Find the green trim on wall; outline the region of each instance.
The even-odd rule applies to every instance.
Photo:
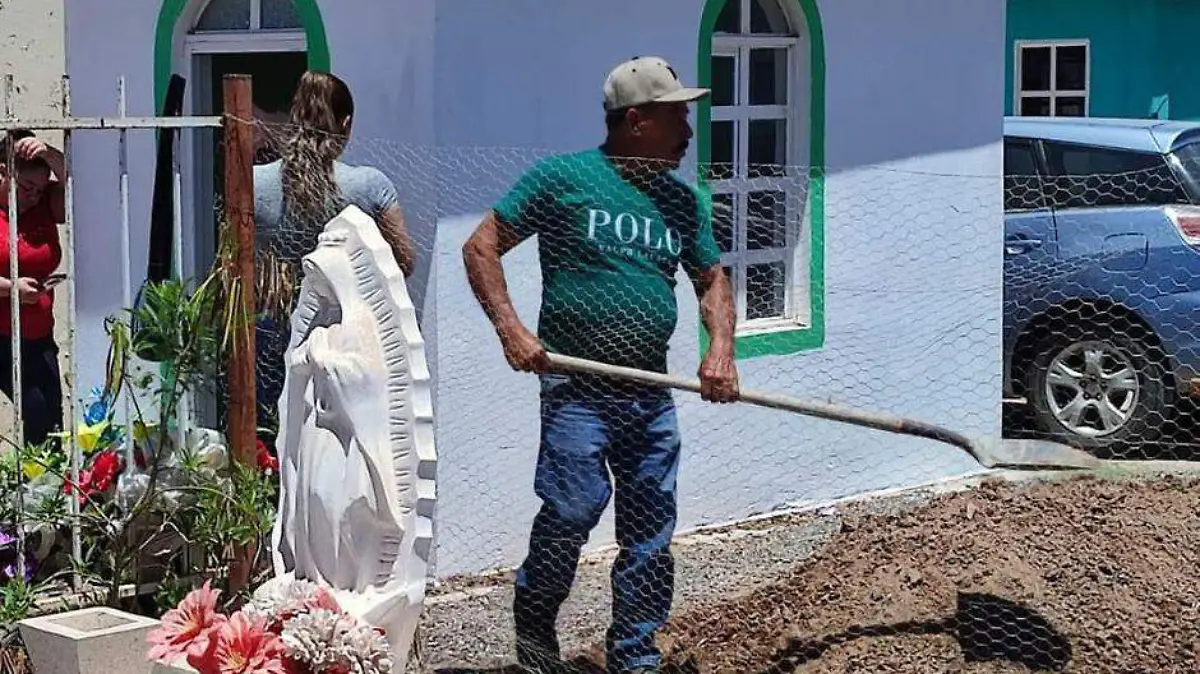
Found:
[[[805,18],[810,50],[810,93],[809,166],[810,174],[809,209],[811,220],[809,285],[810,289],[810,322],[807,326],[767,333],[738,336],[735,340],[735,356],[740,359],[771,355],[787,355],[822,347],[825,340],[825,234],[824,230],[825,220],[825,85],[826,69],[823,31],[817,0],[780,0],[798,2]],[[716,21],[727,0],[707,0],[702,14],[698,44],[698,86],[711,87],[711,57],[713,33]],[[707,98],[698,103],[696,132],[698,158],[701,165],[708,164],[711,156],[711,103]],[[701,354],[707,351],[709,339],[702,322],[700,328]],[[700,174],[697,181],[703,187],[706,179]]]
[[[154,50],[155,111],[161,111],[173,69],[174,41],[178,21],[189,0],[163,0],[157,20]],[[331,66],[330,52],[324,25],[317,0],[294,0],[297,13],[305,32],[309,69],[329,71]]]

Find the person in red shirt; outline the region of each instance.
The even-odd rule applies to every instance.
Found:
[[[62,394],[57,345],[54,340],[54,275],[62,259],[57,225],[65,220],[64,182],[66,177],[64,157],[61,152],[40,140],[30,131],[10,131],[0,142],[0,388],[11,400],[13,396],[13,358],[11,297],[15,292],[20,302],[20,327],[22,414],[24,443],[38,446],[62,427]],[[10,218],[15,213],[17,221],[17,280],[15,286],[11,278],[9,246]],[[10,147],[15,159],[15,175],[8,175],[8,155]],[[9,204],[10,184],[16,180],[16,204]]]

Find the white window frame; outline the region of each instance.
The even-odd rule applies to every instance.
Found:
[[[707,180],[713,195],[732,194],[734,215],[732,228],[733,250],[721,253],[721,263],[731,268],[737,315],[737,336],[793,330],[811,325],[811,314],[808,270],[811,252],[807,247],[809,227],[807,202],[808,172],[799,159],[800,150],[810,141],[797,136],[808,133],[808,126],[801,121],[802,106],[807,105],[808,92],[798,91],[797,83],[804,81],[799,55],[801,40],[794,27],[796,19],[784,6],[778,7],[792,26],[789,35],[749,34],[751,2],[743,1],[740,5],[739,25],[744,33],[713,32],[711,58],[732,57],[735,61],[735,104],[728,106],[711,105],[711,122],[734,121],[737,129],[734,145],[733,177]],[[750,250],[744,248],[748,227],[748,193],[768,190],[783,192],[785,202],[785,247]],[[783,177],[747,177],[743,170],[748,160],[750,120],[784,120],[786,139],[784,158],[787,164]],[[749,105],[749,50],[763,48],[785,49],[787,54],[786,105]],[[746,315],[748,303],[747,267],[771,262],[783,262],[783,315],[749,320]]]
[[[1050,117],[1057,117],[1056,100],[1061,97],[1083,98],[1084,104],[1083,117],[1090,116],[1090,78],[1092,73],[1090,39],[1072,39],[1070,40],[1019,40],[1014,42],[1014,66],[1013,70],[1014,104],[1014,116],[1022,116],[1022,101],[1027,98],[1048,98],[1050,102]],[[1085,47],[1084,69],[1084,88],[1080,90],[1063,90],[1057,88],[1057,50],[1062,47]],[[1029,48],[1050,48],[1050,90],[1022,90],[1022,83],[1023,50]]]

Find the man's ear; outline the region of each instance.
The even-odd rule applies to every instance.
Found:
[[[342,129],[343,133],[347,134],[350,132],[352,124],[352,114],[345,117],[342,123]]]
[[[632,134],[636,135],[640,134],[640,127],[642,120],[641,114],[639,110],[635,108],[630,108],[625,111],[625,121]]]

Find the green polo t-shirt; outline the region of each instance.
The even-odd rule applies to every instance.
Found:
[[[677,324],[676,271],[680,265],[692,276],[719,262],[720,253],[712,232],[711,201],[699,190],[667,172],[638,187],[626,180],[600,148],[549,157],[531,167],[493,208],[498,218],[513,228],[521,239],[537,235],[543,288],[537,336],[551,352],[665,373],[668,342]]]

